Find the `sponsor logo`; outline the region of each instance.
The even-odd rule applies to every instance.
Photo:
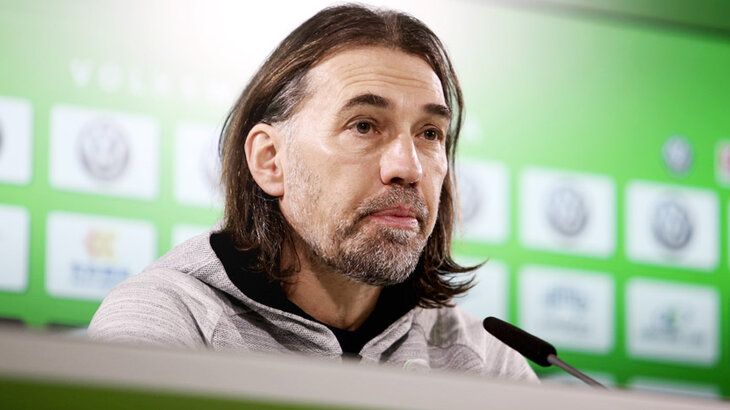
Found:
[[[602,257],[608,257],[614,252],[616,244],[616,198],[614,181],[607,176],[534,167],[528,167],[521,173],[519,188],[519,224],[520,240],[526,248]]]
[[[690,143],[685,137],[679,136],[675,136],[669,138],[662,147],[662,155],[665,165],[671,173],[679,175],[684,175],[688,173],[692,165],[694,156],[692,147]]]
[[[0,97],[0,183],[25,184],[30,182],[32,174],[32,146],[33,142],[32,121],[32,107],[29,101],[14,98]]]
[[[49,179],[52,187],[58,189],[144,199],[155,199],[159,191],[160,131],[158,122],[150,117],[114,111],[103,111],[91,108],[65,105],[56,105],[51,109],[50,130],[50,162]]]
[[[132,274],[128,269],[118,266],[117,249],[117,242],[118,232],[111,230],[92,228],[87,232],[84,243],[86,252],[86,258],[71,262],[71,280],[74,285],[90,286],[107,289],[112,287],[128,277]]]
[[[118,179],[128,167],[130,152],[130,144],[123,130],[114,120],[104,117],[96,117],[80,129],[78,137],[78,154],[84,168],[90,175],[99,180],[108,181]]]
[[[98,60],[81,56],[74,56],[68,62],[68,74],[73,85],[78,88],[102,91],[106,94],[126,95],[138,98],[144,98],[146,102],[153,98],[159,101],[171,101],[197,105],[204,104],[223,107],[229,107],[236,97],[235,92],[239,82],[226,80],[217,75],[193,75],[188,73],[176,75],[168,72],[160,71],[142,70],[137,67],[125,66],[112,61]],[[256,69],[255,64],[242,69],[253,74]]]
[[[217,148],[219,131],[215,126],[195,123],[182,123],[176,128],[175,143],[174,174],[174,196],[178,202],[187,205],[199,206],[209,208],[222,206],[223,197],[219,182],[221,171]]]
[[[526,266],[519,273],[519,322],[527,330],[559,346],[575,350],[605,353],[613,347],[614,297],[614,286],[612,278],[607,273],[538,266]]]
[[[687,344],[685,345],[699,347],[706,343],[705,339],[706,335],[699,331],[684,331],[693,320],[694,313],[690,307],[678,305],[668,305],[661,307],[652,313],[652,318],[647,326],[641,330],[641,337],[648,341]]]
[[[567,236],[575,236],[581,233],[584,229],[588,221],[589,213],[584,199],[580,192],[568,186],[558,186],[550,192],[546,205],[546,216],[551,226],[560,233]]]
[[[148,222],[62,212],[52,212],[48,216],[46,241],[46,286],[49,293],[54,296],[96,300],[100,300],[116,285],[133,274],[140,272],[154,259],[156,251],[156,235],[154,227]]]
[[[688,244],[692,237],[693,229],[693,224],[686,209],[676,201],[672,200],[667,200],[656,203],[652,219],[652,232],[656,240],[665,247],[671,250],[678,250],[683,248]]]
[[[503,242],[507,237],[509,229],[509,176],[507,168],[502,164],[494,162],[464,159],[460,164],[456,173],[458,180],[461,225],[463,236],[468,240],[493,243]]]
[[[480,189],[479,184],[474,180],[474,176],[468,173],[464,173],[459,180],[459,189],[461,204],[460,210],[461,210],[462,223],[467,224],[473,221],[479,212],[483,202],[482,197],[484,193]]]
[[[585,316],[588,310],[588,302],[585,295],[573,288],[561,286],[556,286],[547,292],[543,300],[543,305],[551,312],[547,320],[546,325],[562,329],[566,331],[578,334],[586,334],[589,330],[585,322]]]
[[[627,258],[633,262],[646,263],[664,266],[672,266],[702,271],[712,271],[719,263],[719,205],[717,195],[713,190],[675,186],[643,181],[633,181],[628,184],[626,195],[626,214],[625,225]]]
[[[716,362],[719,355],[718,349],[719,305],[718,294],[715,289],[701,286],[642,279],[632,279],[627,286],[627,302],[628,350],[632,356],[650,359],[711,365]]]

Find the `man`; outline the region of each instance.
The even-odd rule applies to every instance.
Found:
[[[293,352],[338,359],[344,355],[403,367],[444,368],[524,379],[536,378],[522,357],[484,332],[479,321],[450,306],[453,297],[468,290],[470,282],[456,277],[474,269],[459,266],[449,255],[454,216],[452,164],[463,109],[461,91],[447,55],[438,38],[421,22],[404,14],[349,5],[325,9],[300,26],[283,41],[255,75],[232,110],[222,134],[223,179],[226,189],[225,217],[218,230],[196,237],[174,249],[142,273],[122,283],[105,299],[89,328],[92,338],[256,351]]]

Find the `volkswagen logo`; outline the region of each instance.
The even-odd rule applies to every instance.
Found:
[[[481,206],[480,201],[480,186],[474,179],[472,175],[468,174],[466,169],[462,168],[459,177],[460,206],[462,222],[465,224],[474,219],[478,214]]]
[[[104,181],[111,181],[120,177],[128,166],[130,154],[130,145],[126,136],[117,123],[108,118],[96,118],[85,125],[78,134],[78,152],[80,160],[87,172],[96,179]]]
[[[562,186],[554,189],[549,194],[546,211],[546,216],[551,226],[560,233],[567,236],[575,236],[581,233],[585,227],[589,218],[588,209],[581,193],[574,189],[566,186]]]
[[[679,250],[683,248],[688,244],[692,237],[693,231],[693,224],[688,213],[684,207],[677,202],[672,200],[667,200],[658,203],[654,210],[653,218],[651,222],[653,235],[657,241],[670,250]]]
[[[679,175],[683,175],[688,173],[693,163],[693,152],[691,144],[686,138],[679,136],[675,136],[668,139],[663,146],[662,151],[662,155],[667,168],[673,173]]]

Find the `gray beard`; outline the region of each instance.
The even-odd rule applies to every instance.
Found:
[[[426,244],[428,233],[424,224],[427,216],[427,207],[414,189],[401,186],[394,186],[387,195],[369,200],[356,210],[358,216],[353,223],[340,223],[333,236],[324,244],[306,236],[301,237],[305,244],[311,260],[315,263],[320,263],[356,282],[372,286],[388,286],[401,283],[407,279],[415,269]],[[368,215],[374,212],[398,204],[411,205],[416,210],[420,227],[418,231],[407,230],[384,226],[370,226],[378,230],[376,235],[366,233],[362,225]]]
[[[293,221],[297,221],[298,229],[292,228],[309,260],[315,265],[337,272],[354,281],[371,286],[390,286],[405,281],[416,268],[430,232],[431,227],[427,227],[428,207],[415,188],[410,186],[394,184],[383,194],[377,197],[367,199],[352,212],[352,217],[339,220],[333,230],[329,232],[321,227],[307,225],[305,221],[311,221],[312,215],[316,215],[321,192],[321,183],[299,157],[296,150],[290,150],[289,154],[292,161],[290,185],[286,188],[298,206],[294,209]],[[365,220],[371,213],[399,205],[411,206],[415,212],[419,226],[419,230],[400,229]]]
[[[406,235],[395,230],[384,230],[380,238],[358,241],[352,246],[338,246],[339,252],[334,255],[326,255],[318,251],[315,247],[311,248],[311,254],[328,267],[354,281],[371,286],[388,286],[400,283],[406,280],[415,269],[417,265],[425,243],[417,246],[408,246]]]

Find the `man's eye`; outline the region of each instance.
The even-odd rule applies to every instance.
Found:
[[[430,141],[437,140],[439,139],[440,135],[439,131],[438,131],[434,129],[429,129],[423,132],[423,134],[425,139]]]
[[[362,134],[368,134],[372,129],[372,124],[362,121],[357,123],[355,127],[357,131],[358,132]]]

